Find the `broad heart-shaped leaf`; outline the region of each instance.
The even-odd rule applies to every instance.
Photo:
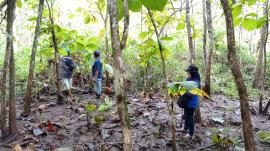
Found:
[[[180,22],[176,28],[177,30],[181,30],[185,29],[186,25],[183,21],[181,24]]]
[[[141,10],[142,4],[140,0],[128,0],[128,4],[129,10],[133,11],[134,12],[139,12]]]
[[[257,20],[249,17],[245,17],[247,18],[244,18],[242,22],[242,26],[245,30],[249,31],[253,30],[257,28]]]
[[[113,69],[111,65],[107,64],[104,65],[104,70],[108,72],[109,74],[113,75]]]
[[[16,6],[19,8],[22,8],[22,1],[21,0],[17,0],[16,2]]]
[[[151,10],[154,10],[163,11],[166,4],[168,0],[140,0],[145,7]]]
[[[264,15],[262,18],[261,16],[258,20],[257,18],[257,28],[260,28],[266,24],[266,18]]]
[[[84,24],[88,24],[91,20],[89,16],[87,14],[84,19]]]
[[[242,10],[242,4],[235,4],[232,9],[232,14],[234,19],[235,18],[237,17],[241,14]]]

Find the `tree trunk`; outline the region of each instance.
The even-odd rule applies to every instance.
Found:
[[[38,39],[40,32],[40,27],[42,19],[43,8],[44,4],[44,0],[40,0],[39,3],[38,15],[37,19],[35,32],[33,44],[31,58],[30,62],[29,69],[28,81],[26,90],[25,95],[24,106],[24,110],[23,115],[27,117],[30,112],[30,106],[32,98],[31,96],[32,90],[33,78],[35,66],[36,50],[37,52]]]
[[[15,101],[16,103],[16,99],[15,74],[15,62],[14,57],[13,38],[13,25],[15,18],[16,0],[10,0],[8,1],[7,16],[7,51],[10,51],[9,62],[9,133],[11,134],[15,134],[17,133],[16,114],[16,106]]]
[[[97,3],[98,10],[99,8],[99,13],[103,21],[105,32],[105,44],[106,56],[106,60],[109,65],[110,61],[109,46],[108,31],[107,23],[108,21],[108,13],[109,9],[107,4],[106,9],[106,13],[104,18],[104,14],[103,16],[102,11],[98,4]],[[106,78],[105,82],[107,87],[110,87],[110,81],[109,72],[107,71],[105,71]]]
[[[211,69],[212,59],[212,55],[214,47],[214,41],[213,28],[212,21],[211,6],[211,2],[210,0],[206,0],[206,8],[207,20],[209,41],[207,57],[206,65],[205,76],[205,82],[204,89],[206,93],[210,96],[211,90]]]
[[[171,120],[171,124],[172,142],[172,149],[173,151],[177,151],[176,142],[176,126],[175,119],[176,121],[175,115],[174,108],[174,103],[172,100],[171,104],[169,103],[168,88],[167,90],[168,81],[166,69],[166,66],[164,57],[163,53],[163,49],[161,41],[159,37],[159,32],[158,34],[157,26],[152,15],[152,14],[149,9],[147,9],[153,26],[154,28],[158,43],[160,54],[161,59],[162,63],[163,73],[164,82],[166,85],[166,98],[168,107],[170,112]]]
[[[266,46],[268,34],[267,35],[268,31],[268,23],[266,23],[261,29],[260,45],[259,50],[259,54],[256,67],[255,74],[255,76],[252,87],[255,88],[259,89],[262,84],[261,84],[263,76],[263,56],[264,50]],[[265,2],[264,11],[264,15],[267,15],[268,13],[268,0]]]
[[[241,117],[243,122],[243,130],[245,149],[248,151],[255,151],[255,143],[252,129],[252,125],[250,115],[249,104],[248,100],[249,100],[245,84],[244,83],[243,76],[241,70],[241,68],[239,62],[239,58],[237,57],[237,53],[236,49],[235,40],[234,30],[233,19],[230,6],[229,5],[228,0],[220,0],[222,5],[225,17],[226,22],[227,36],[228,57],[228,59],[229,63],[230,61],[230,66],[232,73],[234,77],[237,88],[240,98]]]
[[[9,42],[10,41],[7,41],[7,45],[6,50],[4,63],[3,72],[3,77],[1,79],[1,88],[0,86],[1,90],[1,129],[2,137],[4,138],[8,136],[7,123],[6,125],[7,118],[6,113],[7,115],[6,106],[6,88],[7,76],[9,63],[10,51],[8,46],[10,45]]]
[[[195,59],[195,55],[193,47],[192,32],[190,22],[190,9],[189,0],[186,0],[186,24],[187,28],[188,40],[189,50],[190,54],[189,59],[189,64],[193,64],[193,63]]]
[[[204,68],[206,68],[206,64],[207,54],[206,50],[207,40],[207,28],[206,19],[205,0],[202,0],[203,14],[203,54],[204,64]]]
[[[116,0],[108,0],[109,11],[110,19],[111,37],[111,41],[113,52],[113,61],[114,61],[113,65],[115,78],[114,79],[114,83],[118,112],[121,122],[121,126],[123,138],[123,150],[126,151],[131,151],[132,149],[132,145],[130,127],[130,123],[128,113],[127,99],[125,83],[124,73],[122,61],[121,57],[122,51],[125,45],[125,41],[128,35],[129,16],[128,11],[128,5],[127,0],[124,0],[125,19],[124,22],[125,26],[123,27],[128,29],[124,29],[123,38],[121,43],[120,40],[119,32],[118,17],[118,10]]]
[[[59,67],[59,59],[60,61],[59,55],[58,46],[56,38],[55,30],[54,29],[54,25],[53,10],[52,5],[49,4],[48,0],[46,0],[47,5],[49,10],[49,17],[52,28],[51,27],[52,40],[54,47],[55,51],[54,52],[54,61],[55,63],[56,81],[57,79],[56,84],[57,90],[56,94],[57,92],[58,101],[57,103],[61,105],[62,104],[64,103],[64,96],[62,95],[61,88],[61,83]]]

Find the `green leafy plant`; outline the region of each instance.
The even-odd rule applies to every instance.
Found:
[[[99,112],[104,112],[112,108],[113,104],[109,99],[109,98],[110,97],[106,96],[104,101],[99,107]]]
[[[204,97],[204,96],[208,98],[210,97],[203,91],[198,88],[198,84],[196,82],[192,81],[185,81],[183,82],[177,82],[169,83],[168,86],[168,92],[170,96],[175,97],[181,95],[182,95],[186,92],[188,91],[193,94],[196,95],[201,96],[199,97]]]
[[[259,138],[260,141],[266,143],[270,144],[270,131],[267,131],[261,130],[256,133],[256,134]]]
[[[239,149],[239,146],[237,146],[241,140],[240,141],[240,136],[234,129],[224,128],[219,129],[217,128],[212,128],[211,131],[212,129],[211,139],[214,144],[218,147],[223,148],[227,148],[231,146],[238,147]]]

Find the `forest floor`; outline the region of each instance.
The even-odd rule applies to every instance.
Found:
[[[28,145],[29,148],[35,148],[39,151],[47,150],[66,151],[94,151],[99,150],[122,151],[122,135],[115,102],[112,109],[101,114],[105,117],[105,121],[100,125],[94,123],[87,127],[87,121],[86,112],[84,108],[87,103],[98,105],[102,103],[105,97],[96,100],[94,95],[85,94],[79,91],[75,93],[78,102],[72,104],[56,105],[56,95],[41,95],[39,100],[35,99],[32,105],[32,112],[30,116],[26,118],[20,117],[17,118],[19,134],[14,137],[4,142],[0,142],[0,151],[10,151],[16,144],[20,144],[24,148]],[[169,126],[170,117],[166,105],[160,94],[156,94],[147,102],[138,94],[128,94],[130,122],[133,145],[133,150],[138,151],[167,151],[171,150],[171,134]],[[234,137],[239,135],[242,139],[242,125],[239,105],[239,100],[229,98],[223,95],[212,95],[212,102],[203,101],[201,105],[201,111],[203,120],[202,124],[196,124],[196,136],[194,140],[187,140],[183,138],[184,134],[179,131],[181,122],[182,109],[176,107],[177,139],[177,146],[178,150],[218,150],[216,146],[212,145],[211,134],[213,134],[213,128],[221,129],[228,128],[227,134],[220,134],[220,136],[227,135]],[[270,130],[270,115],[265,116],[257,115],[256,110],[259,103],[251,102],[252,119],[254,132],[261,130]],[[259,151],[270,151],[270,145],[266,144],[260,143],[256,135],[256,146]],[[56,132],[49,132],[46,124],[49,119],[56,129]],[[22,105],[22,99],[20,99],[17,104],[18,115],[21,113]],[[224,150],[238,150],[234,146]],[[95,111],[91,116],[102,113]],[[243,146],[243,140],[239,144],[241,149]],[[109,98],[114,102],[114,97]]]

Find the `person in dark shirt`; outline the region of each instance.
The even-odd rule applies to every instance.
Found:
[[[102,91],[102,81],[103,67],[102,63],[100,59],[100,51],[95,51],[93,55],[94,55],[95,61],[92,67],[92,79],[94,83],[95,95],[96,93],[97,98],[100,98]]]
[[[189,93],[190,100],[189,100],[186,108],[184,108],[184,117],[185,123],[183,128],[182,131],[187,132],[189,132],[183,137],[186,138],[194,138],[194,128],[195,124],[194,119],[195,110],[198,108],[199,102],[199,96],[195,95]],[[188,79],[187,77],[186,81],[193,81],[197,83],[199,89],[200,88],[201,88],[200,80],[201,81],[200,75],[198,71],[198,69],[195,65],[191,65],[185,70],[188,74]]]
[[[69,51],[67,51],[67,56],[63,57],[60,58],[60,72],[62,79],[62,80],[64,84],[64,88],[63,90],[67,92],[67,96],[70,97],[72,96],[71,90],[72,86],[72,77],[75,66],[75,65],[72,59]]]

